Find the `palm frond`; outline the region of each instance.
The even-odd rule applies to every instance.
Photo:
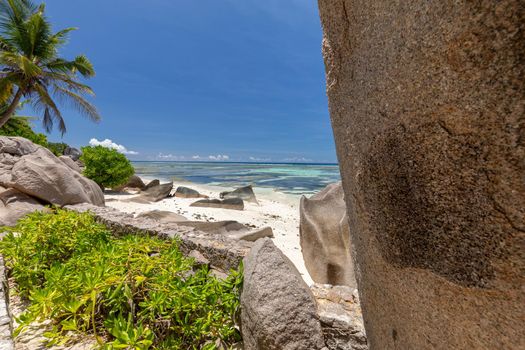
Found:
[[[75,27],[71,27],[59,31],[53,35],[51,36],[50,41],[56,45],[61,45],[66,44],[69,36],[69,33],[75,30],[79,29]]]
[[[36,110],[43,110],[43,118],[42,120],[44,129],[49,133],[52,129],[55,122],[57,122],[59,131],[63,134],[66,132],[66,126],[63,118],[57,106],[49,94],[47,88],[39,83],[34,86],[35,97],[31,99],[33,106]]]
[[[0,64],[2,64],[10,67],[17,71],[21,72],[24,76],[28,78],[32,78],[37,76],[42,73],[42,69],[36,64],[23,55],[7,51],[2,51],[0,54]]]
[[[79,82],[69,75],[64,73],[44,71],[43,76],[47,79],[51,81],[55,84],[61,86],[62,88],[66,88],[74,92],[85,94],[94,95],[93,90],[87,85]]]
[[[85,55],[79,55],[74,59],[73,64],[74,70],[78,71],[82,76],[87,77],[92,77],[95,75],[95,71],[93,65]]]
[[[92,121],[96,122],[100,121],[101,118],[99,113],[95,106],[90,103],[84,98],[80,95],[54,84],[54,95],[60,99],[62,103],[68,103],[74,108],[81,114],[85,116]]]

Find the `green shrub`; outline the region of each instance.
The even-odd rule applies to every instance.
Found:
[[[217,344],[229,346],[241,339],[234,322],[239,306],[239,290],[242,283],[242,273],[234,271],[223,281],[210,274],[207,267],[197,267],[193,259],[184,257],[178,249],[178,242],[141,235],[128,235],[120,238],[112,237],[105,227],[96,223],[90,215],[57,210],[56,214],[32,214],[21,220],[17,226],[10,229],[0,245],[8,270],[18,284],[19,293],[28,297],[31,302],[27,310],[20,318],[21,325],[17,332],[23,331],[24,327],[34,321],[53,320],[47,335],[51,344],[64,344],[72,342],[77,334],[94,334],[102,349],[217,349]]]
[[[125,184],[130,177],[134,174],[134,169],[128,159],[122,154],[115,150],[101,146],[88,146],[82,148],[82,154],[81,159],[85,166],[84,175],[94,181],[102,187],[108,187],[113,188]]]
[[[22,117],[13,117],[8,120],[6,124],[0,128],[0,136],[14,136],[23,137],[31,141],[36,144],[40,145],[47,148],[48,144],[47,138],[44,134],[40,133],[35,133],[32,129],[28,118]]]
[[[63,155],[65,150],[68,146],[68,144],[62,142],[60,143],[49,142],[47,148],[53,153],[57,156],[59,156]]]

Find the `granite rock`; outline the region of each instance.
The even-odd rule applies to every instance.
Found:
[[[293,264],[273,243],[270,239],[266,238],[257,241],[244,260],[244,282],[241,297],[241,328],[245,350],[278,350],[282,349],[293,350],[319,350],[325,348],[321,327],[317,313],[316,303],[310,290]]]
[[[214,199],[204,199],[194,202],[189,206],[198,207],[204,207],[217,208],[237,210],[244,210],[244,203],[242,199],[238,198],[229,198],[224,200]]]
[[[329,185],[319,192],[309,198],[302,197],[300,203],[300,242],[305,263],[312,280],[317,283],[339,285],[347,285],[355,288],[356,286],[353,263],[351,253],[350,235],[342,186],[339,182]]]
[[[102,206],[104,202],[104,196],[98,185],[91,180],[86,178],[68,166],[46,148],[34,144],[29,140],[18,137],[2,137],[0,139],[0,184],[5,187],[14,188],[26,194],[45,202],[60,205],[83,203],[89,203]]]
[[[174,197],[185,198],[207,198],[207,196],[203,195],[202,195],[197,191],[193,189],[186,187],[182,186],[178,186],[174,194]]]
[[[147,218],[152,219],[158,221],[162,223],[175,223],[183,221],[187,221],[187,218],[181,215],[174,213],[174,212],[158,210],[151,210],[153,211],[142,212],[135,217],[140,218]]]
[[[427,1],[319,0],[319,6],[324,35],[323,42],[329,108],[348,211],[351,239],[355,249],[356,275],[370,349],[509,349],[525,347],[525,334],[522,328],[525,305],[525,257],[524,253],[525,211],[525,139],[524,135],[525,95],[525,7],[522,0],[482,1]]]
[[[35,199],[15,189],[5,189],[0,186],[0,226],[14,226],[19,219],[28,214],[37,211],[44,211],[49,210]]]
[[[220,198],[222,199],[235,198],[239,198],[245,200],[243,201],[251,202],[257,204],[258,204],[255,194],[251,185],[250,185],[238,188],[233,191],[225,191],[220,193]]]

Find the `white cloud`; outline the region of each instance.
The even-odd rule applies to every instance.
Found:
[[[287,158],[283,159],[283,161],[288,162],[312,162],[313,160],[308,158],[302,157],[293,157],[291,158]]]
[[[231,158],[227,155],[223,155],[220,154],[216,155],[210,155],[206,157],[201,157],[200,155],[196,155],[192,156],[192,159],[195,160],[205,160],[222,161],[226,161],[230,159]]]
[[[183,156],[179,156],[171,154],[167,154],[159,153],[156,158],[162,160],[183,160],[186,158]]]
[[[114,149],[123,154],[130,155],[135,155],[139,154],[138,152],[129,150],[124,146],[119,144],[114,143],[111,139],[106,139],[102,141],[97,140],[96,138],[92,138],[89,142],[89,145],[94,146],[102,146],[108,148]]]
[[[264,162],[271,161],[271,158],[263,158],[250,156],[249,159],[250,161],[259,162]]]
[[[227,155],[222,155],[218,154],[220,155],[210,155],[209,154],[208,159],[213,160],[222,161],[229,160],[229,156]]]

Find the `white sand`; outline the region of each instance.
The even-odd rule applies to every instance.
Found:
[[[149,204],[142,204],[130,202],[123,202],[119,200],[130,198],[135,195],[117,194],[106,194],[107,201],[106,205],[128,213],[136,214],[152,210],[161,210],[170,211],[184,216],[190,220],[209,221],[235,220],[243,224],[253,225],[258,228],[269,226],[273,229],[274,235],[273,241],[295,265],[309,286],[313,283],[305,267],[299,241],[299,208],[300,196],[287,194],[264,188],[253,188],[260,205],[250,203],[245,201],[245,209],[242,211],[225,209],[189,207],[197,199],[174,198],[167,198],[161,201]],[[184,182],[175,182],[174,189],[178,186],[190,187],[211,198],[219,198],[219,192],[233,190],[233,188],[203,185]]]

